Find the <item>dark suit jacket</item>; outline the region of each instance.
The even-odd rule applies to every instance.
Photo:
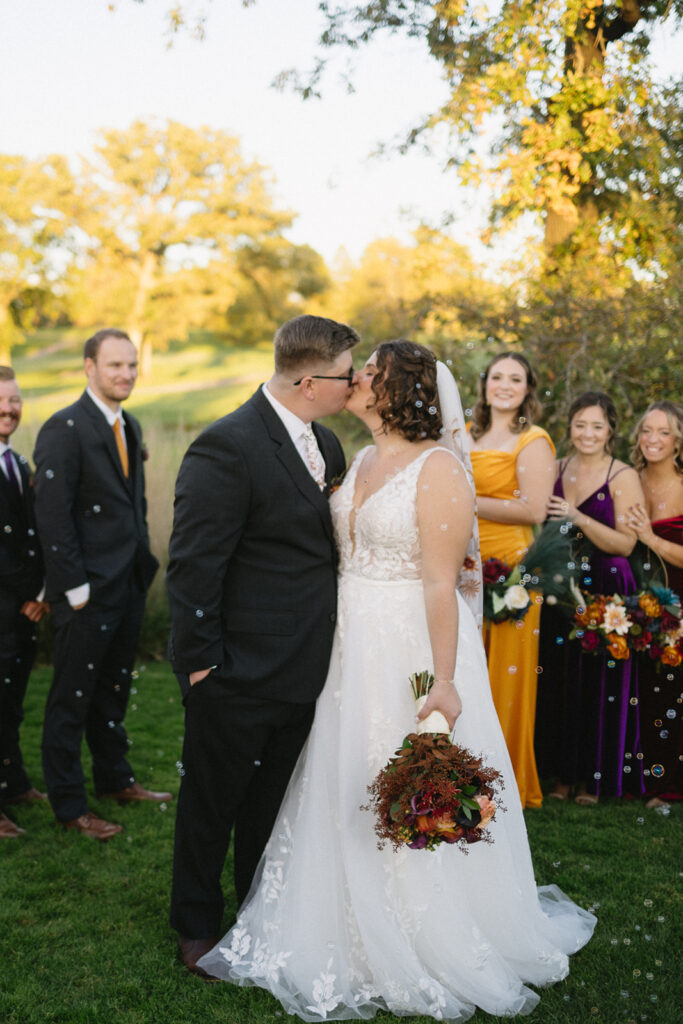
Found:
[[[327,494],[319,490],[277,414],[259,389],[248,402],[204,431],[187,451],[178,476],[167,582],[171,616],[170,657],[185,694],[190,686],[184,674],[219,664],[220,678],[231,688],[256,696],[299,703],[315,700],[326,678],[336,615],[336,554]],[[328,484],[344,470],[345,462],[340,443],[331,431],[315,423],[313,428],[325,461]]]
[[[145,591],[149,585],[159,564],[149,550],[142,456],[142,438],[138,422],[129,413],[123,412],[129,458],[129,479],[123,474],[113,431],[91,398],[85,392],[77,402],[53,415],[43,426],[38,435],[34,456],[36,467],[35,490],[35,510],[46,566],[46,599],[51,602],[64,601],[64,592],[89,581],[93,605],[108,609],[125,607],[132,578]]]
[[[18,465],[22,483],[22,494],[18,497],[1,469],[0,472],[0,629],[3,633],[0,643],[0,652],[6,648],[13,652],[14,620],[23,602],[37,598],[43,584],[43,563],[36,528],[33,506],[33,493],[27,460],[15,452],[15,461]]]

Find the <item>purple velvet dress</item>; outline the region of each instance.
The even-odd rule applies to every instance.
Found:
[[[566,639],[572,624],[552,607],[544,606],[541,624],[539,695],[536,722],[536,755],[541,778],[556,778],[561,782],[585,787],[587,792],[600,796],[642,795],[645,791],[640,721],[640,701],[637,658],[623,661],[583,652],[578,642]],[[611,555],[592,546],[589,557],[590,569],[581,573],[581,589],[606,595],[633,593],[637,586],[627,557]],[[611,475],[611,464],[604,484],[580,504],[579,511],[613,529],[615,524],[614,507],[608,484],[621,470]],[[554,486],[554,493],[564,498],[562,475],[564,465]]]

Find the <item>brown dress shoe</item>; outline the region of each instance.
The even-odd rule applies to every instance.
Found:
[[[125,804],[129,802],[148,801],[161,802],[172,801],[173,795],[169,792],[158,792],[145,789],[140,783],[136,781],[124,789],[118,792],[98,794],[98,797],[113,799],[117,800],[120,804]]]
[[[33,787],[23,793],[16,795],[5,800],[5,804],[30,804],[48,800],[47,799],[47,794],[40,791]]]
[[[123,826],[106,821],[98,817],[93,812],[89,811],[76,819],[66,823],[63,823],[66,830],[74,830],[84,835],[93,837],[101,841],[107,841],[117,834],[123,832]]]
[[[179,935],[179,958],[187,971],[201,978],[208,983],[219,982],[219,978],[209,974],[202,968],[197,966],[197,961],[214,947],[218,941],[219,937],[204,939],[191,939]]]
[[[24,830],[18,826],[5,815],[0,812],[0,839],[5,838],[14,838],[24,833]]]

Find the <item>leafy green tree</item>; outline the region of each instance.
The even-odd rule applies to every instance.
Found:
[[[63,279],[64,273],[73,254],[75,242],[72,220],[63,213],[74,193],[74,183],[65,159],[59,156],[52,156],[43,160],[31,160],[19,155],[0,154],[0,362],[10,362],[12,346],[23,341],[23,327],[29,324],[32,312],[40,305],[44,306],[51,292]]]
[[[327,22],[320,41],[322,51],[311,74],[303,78],[294,71],[284,75],[306,96],[318,94],[326,64],[325,49],[356,50],[382,32],[400,33],[421,41],[442,68],[450,90],[448,100],[409,133],[404,146],[428,140],[433,131],[447,129],[450,139],[449,160],[467,182],[490,181],[494,191],[493,221],[495,226],[531,212],[543,216],[546,244],[551,251],[578,233],[574,246],[586,246],[589,234],[599,239],[631,229],[631,242],[646,262],[652,255],[640,239],[646,240],[663,181],[670,191],[676,164],[669,160],[671,92],[654,85],[647,61],[650,31],[655,21],[666,16],[678,21],[683,13],[683,0],[621,0],[612,4],[594,0],[508,0],[486,5],[477,0],[372,0],[362,3],[322,0],[320,7]],[[476,145],[486,130],[494,140],[484,157],[479,157]],[[633,161],[638,162],[638,177],[631,173]]]
[[[356,327],[364,338],[373,343],[390,338],[410,337],[436,347],[455,337],[464,339],[469,323],[468,307],[494,300],[497,289],[477,272],[468,250],[445,233],[423,225],[414,230],[412,243],[403,243],[392,237],[376,240],[369,244],[356,266],[349,262],[338,271],[336,286],[326,301],[345,319]]]
[[[127,129],[103,131],[94,162],[84,162],[79,179],[84,213],[79,225],[88,238],[87,259],[74,284],[74,309],[82,322],[109,320],[124,324],[140,351],[143,372],[149,371],[153,346],[190,326],[206,326],[208,320],[225,313],[244,288],[243,268],[251,254],[282,242],[282,230],[291,224],[292,214],[274,208],[264,167],[242,157],[237,139],[207,127],[197,130],[173,121],[155,124],[138,120]]]

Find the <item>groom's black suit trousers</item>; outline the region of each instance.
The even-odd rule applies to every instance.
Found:
[[[183,781],[178,802],[171,915],[171,924],[180,934],[198,938],[217,936],[221,930],[223,902],[220,879],[233,827],[235,832],[234,857],[237,907],[245,900],[289,780],[312,723],[315,703],[297,704],[238,695],[214,672],[194,686],[187,699],[186,730],[183,752]]]

